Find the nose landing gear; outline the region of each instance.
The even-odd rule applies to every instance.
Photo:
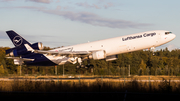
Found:
[[[155,52],[155,47],[151,47],[150,50],[153,54],[154,55],[155,55],[154,50]]]

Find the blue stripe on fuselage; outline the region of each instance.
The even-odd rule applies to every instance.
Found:
[[[58,64],[56,64],[50,60],[42,54],[36,53],[32,53],[24,56],[21,57],[23,58],[27,58],[34,59],[34,61],[25,61],[23,62],[27,65],[40,66],[54,66]]]

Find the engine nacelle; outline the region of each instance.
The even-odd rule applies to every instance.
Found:
[[[42,50],[43,48],[43,44],[40,42],[39,42],[32,44],[31,47],[36,50]]]
[[[110,55],[112,56],[108,56],[106,57],[106,61],[110,61],[118,59],[118,55]]]
[[[25,46],[19,46],[6,50],[6,54],[9,54],[11,56],[15,56],[16,57],[24,55],[31,53],[31,51],[28,51]],[[31,47],[36,50],[42,50],[43,48],[43,46],[41,42],[39,42],[32,44]]]
[[[96,51],[92,53],[93,54],[88,57],[91,59],[97,60],[101,59],[105,59],[106,57],[105,51],[101,50],[103,51]]]

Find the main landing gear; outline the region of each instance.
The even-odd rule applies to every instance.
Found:
[[[86,69],[90,68],[94,68],[94,65],[90,64],[91,65],[77,65],[76,68],[86,68]]]
[[[89,68],[93,68],[95,66],[91,64],[90,65],[90,60],[89,59],[87,60],[88,64],[89,65],[86,65],[82,64],[82,62],[81,58],[78,58],[78,63],[80,64],[75,67],[78,68],[84,68],[88,69]]]
[[[155,55],[154,50],[155,52],[155,47],[151,47],[147,49],[151,51],[149,52],[152,52],[153,56]]]

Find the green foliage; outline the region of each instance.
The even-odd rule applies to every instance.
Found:
[[[146,71],[146,65],[143,60],[141,60],[141,64],[139,66],[139,75],[144,75]]]
[[[4,69],[3,65],[0,65],[0,74],[4,74]]]

